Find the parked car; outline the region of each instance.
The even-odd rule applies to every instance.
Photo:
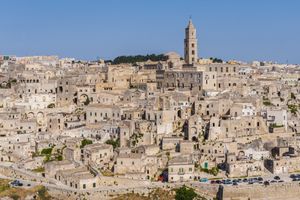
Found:
[[[12,186],[23,186],[23,182],[22,184],[19,180],[15,180],[10,183]]]
[[[280,180],[280,177],[279,176],[275,176],[274,179],[276,180]]]
[[[264,181],[264,184],[265,186],[270,185],[269,181]]]
[[[224,184],[229,185],[227,184],[232,184],[232,181],[231,180],[227,181],[227,179]]]
[[[291,178],[293,179],[297,177],[295,174],[291,174],[290,177]]]
[[[206,178],[202,178],[198,181],[203,182],[207,182],[209,180]]]

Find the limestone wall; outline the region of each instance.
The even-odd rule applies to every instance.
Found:
[[[292,182],[290,183],[278,183],[272,184],[268,186],[260,185],[238,186],[224,186],[223,196],[223,200],[250,200],[248,199],[253,200],[253,199],[257,200],[270,199],[279,200],[283,199],[288,200],[295,200],[300,198],[300,184],[296,182]]]

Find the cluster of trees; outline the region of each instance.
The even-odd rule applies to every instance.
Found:
[[[176,191],[175,200],[197,200],[195,199],[200,200],[205,200],[207,199],[197,194],[193,188],[186,187],[185,185],[175,190]]]
[[[63,159],[62,154],[62,150],[58,149],[57,150],[56,152],[53,152],[54,146],[53,146],[49,148],[46,148],[42,149],[41,153],[40,154],[41,156],[45,156],[44,162],[47,162],[55,160],[60,161],[64,160]],[[35,156],[37,156],[36,154]]]
[[[223,60],[222,59],[210,57],[210,61],[211,59],[213,63],[223,63]]]
[[[105,62],[111,62],[113,64],[129,63],[144,62],[148,60],[155,61],[166,61],[168,57],[162,54],[157,54],[159,55],[153,54],[148,54],[146,55],[125,56],[119,56],[115,58],[115,59],[111,61],[111,60]]]
[[[0,89],[3,89],[1,88],[6,89],[12,88],[11,87],[11,86],[16,84],[17,82],[17,80],[15,79],[9,78],[8,82],[6,84],[5,82],[0,84]]]

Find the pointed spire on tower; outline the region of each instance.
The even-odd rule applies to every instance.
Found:
[[[189,17],[188,28],[192,27],[193,29],[194,27],[194,26],[192,22],[192,16]]]
[[[196,33],[196,29],[194,26],[190,17],[188,25],[185,30],[184,50],[185,54],[185,60],[187,64],[192,64],[197,62],[198,58],[197,38]]]

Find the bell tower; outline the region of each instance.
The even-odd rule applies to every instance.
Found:
[[[196,34],[196,30],[193,24],[191,19],[190,18],[188,25],[185,30],[184,48],[184,54],[185,62],[188,64],[193,64],[197,62],[198,58],[197,40]]]

